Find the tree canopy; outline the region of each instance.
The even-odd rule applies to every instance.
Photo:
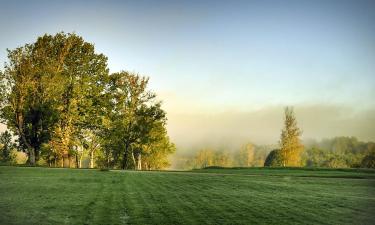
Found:
[[[0,117],[10,130],[14,132],[18,138],[20,148],[27,153],[29,164],[34,165],[42,160],[51,166],[71,166],[73,160],[78,168],[81,164],[82,156],[86,154],[90,155],[90,165],[93,166],[93,160],[102,156],[107,160],[106,166],[119,166],[124,169],[136,167],[136,157],[140,158],[142,154],[156,151],[157,148],[145,150],[146,146],[161,144],[169,141],[165,128],[166,122],[166,114],[162,108],[160,101],[156,101],[156,94],[151,92],[147,88],[149,78],[140,75],[124,71],[117,73],[110,74],[107,65],[107,57],[96,52],[93,44],[84,41],[82,37],[75,34],[67,34],[62,32],[55,35],[45,35],[37,39],[35,43],[27,44],[13,50],[8,50],[8,61],[0,75],[0,107]],[[164,145],[170,150],[158,149],[166,154],[159,155],[165,160],[166,155],[174,151],[173,144]],[[137,167],[142,169],[142,164]]]
[[[281,166],[301,166],[301,154],[303,150],[303,146],[301,142],[300,138],[302,131],[298,128],[296,119],[294,113],[293,108],[287,107],[286,106],[285,111],[284,127],[281,133],[280,146],[280,160]]]

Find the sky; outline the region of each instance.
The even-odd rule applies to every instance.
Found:
[[[355,0],[322,0],[307,1],[303,0],[215,1],[182,0],[168,1],[56,1],[4,1],[0,0],[0,63],[6,62],[6,48],[12,49],[34,41],[45,33],[53,34],[60,31],[76,33],[95,45],[96,51],[107,55],[110,72],[125,70],[139,73],[150,77],[150,89],[156,92],[167,113],[169,135],[179,148],[186,149],[207,145],[239,145],[244,142],[267,144],[277,143],[282,125],[284,106],[294,106],[298,122],[303,131],[303,139],[317,139],[336,136],[355,136],[364,141],[375,140],[375,1]]]

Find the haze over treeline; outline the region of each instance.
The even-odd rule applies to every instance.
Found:
[[[203,147],[214,147],[235,148],[246,142],[251,142],[263,145],[270,144],[277,144],[282,126],[282,120],[283,106],[269,106],[255,110],[243,111],[229,110],[225,112],[199,113],[184,113],[176,114],[170,113],[168,116],[169,121],[168,128],[171,136],[182,151],[189,151],[189,149]],[[330,138],[338,136],[354,136],[363,141],[375,141],[375,109],[371,107],[364,109],[351,108],[350,106],[324,105],[313,104],[307,105],[295,105],[295,109],[300,127],[303,130],[302,139],[306,142],[313,140],[318,141],[325,138]]]

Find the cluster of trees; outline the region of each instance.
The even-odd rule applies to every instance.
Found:
[[[354,168],[375,168],[375,142],[362,142],[354,137],[337,137],[330,139],[325,139],[319,142],[313,141],[304,145],[302,144],[301,137],[302,131],[298,128],[296,118],[292,108],[285,108],[284,128],[281,133],[279,148],[275,148],[275,146],[257,146],[249,143],[236,150],[228,151],[217,151],[210,149],[203,149],[197,152],[195,156],[189,158],[184,168],[201,168],[211,166],[234,167],[270,166],[273,167],[301,167],[299,166],[314,167],[345,168],[351,167]]]
[[[375,142],[363,142],[354,137],[336,137],[329,139],[325,139],[319,142],[305,143],[305,149],[301,154],[299,166],[308,167],[344,168],[375,168]],[[198,150],[194,156],[186,156],[182,158],[185,163],[176,166],[183,169],[198,168],[202,168],[210,166],[233,167],[251,167],[274,166],[282,166],[279,150],[276,145],[256,145],[248,143],[237,149],[220,150],[216,150],[212,148],[206,148]]]
[[[331,139],[325,139],[319,142],[309,143],[309,146],[304,153],[302,157],[304,162],[306,166],[311,167],[320,167],[343,168],[351,167],[352,168],[375,168],[375,142],[363,142],[354,137],[336,137]]]
[[[280,144],[279,142],[280,148],[270,151],[266,148],[257,146],[257,148],[252,144],[248,144],[241,147],[239,150],[232,152],[232,154],[207,150],[200,150],[195,157],[188,162],[189,167],[200,168],[210,166],[225,166],[223,167],[234,166],[248,167],[253,166],[270,166],[297,167],[302,165],[302,154],[304,147],[302,144],[300,137],[302,133],[300,129],[298,128],[295,116],[292,108],[286,107],[285,112],[284,127],[281,133]]]
[[[149,78],[124,71],[110,74],[107,65],[107,57],[95,52],[94,45],[86,42],[80,37],[74,34],[59,33],[55,35],[45,35],[38,38],[36,42],[8,51],[8,60],[3,71],[0,71],[0,118],[16,136],[19,148],[27,154],[29,164],[34,165],[43,161],[50,166],[58,166],[81,167],[83,158],[89,158],[89,167],[101,166],[106,167],[128,169],[162,169],[169,165],[168,155],[175,151],[175,146],[169,139],[166,129],[166,113],[162,110],[160,102],[156,100],[156,95],[147,88]]]
[[[259,167],[263,166],[265,160],[268,154],[275,146],[271,145],[270,146],[264,145],[259,146],[251,143],[247,143],[234,150],[215,150],[210,148],[206,148],[199,150],[194,156],[188,157],[187,156],[186,163],[181,167],[186,168],[202,168],[210,166],[233,167]]]

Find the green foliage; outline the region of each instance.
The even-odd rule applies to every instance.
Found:
[[[4,163],[8,163],[12,164],[16,162],[16,156],[15,152],[16,146],[12,139],[12,136],[10,132],[6,130],[6,131],[1,133],[0,136],[0,161]]]
[[[34,164],[38,159],[42,146],[52,140],[58,143],[52,147],[62,155],[70,150],[74,134],[80,130],[81,126],[97,121],[95,118],[97,105],[95,104],[102,93],[105,83],[102,82],[108,74],[106,57],[100,54],[95,54],[93,45],[85,42],[82,38],[74,34],[59,33],[53,36],[47,34],[38,38],[34,44],[27,44],[12,51],[8,50],[8,57],[9,61],[2,76],[2,90],[4,94],[1,99],[2,104],[2,118],[6,123],[20,138],[20,146],[28,153],[30,163]]]
[[[264,163],[264,166],[269,167],[278,167],[283,166],[282,156],[281,153],[280,149],[274,149],[276,150],[272,150],[268,155]]]
[[[167,131],[163,123],[159,123],[155,124],[155,125],[151,131],[147,142],[143,142],[143,144],[139,145],[136,154],[138,156],[137,162],[140,163],[141,157],[142,154],[142,164],[139,169],[156,170],[164,169],[170,166],[170,164],[168,156],[176,151],[176,147],[170,140],[167,134]]]
[[[315,146],[312,147],[307,149],[306,149],[304,153],[305,165],[308,167],[323,167],[325,160],[326,162],[327,156],[327,152]]]
[[[358,140],[354,137],[336,137],[331,139],[325,139],[320,142],[315,143],[314,145],[307,148],[303,156],[306,166],[311,167],[320,167],[343,168],[349,167],[353,168],[362,167],[367,167],[362,163],[365,157],[371,155],[371,152],[375,151],[375,144],[371,142],[362,142]]]
[[[281,166],[301,166],[301,155],[304,148],[301,142],[300,137],[302,132],[297,126],[297,122],[292,108],[287,107],[285,110],[285,114],[284,127],[281,134],[280,145],[280,154]]]
[[[375,153],[374,151],[364,157],[361,163],[361,167],[366,168],[375,168]]]
[[[269,152],[277,146],[271,145],[255,145],[251,143],[247,143],[242,145],[237,149],[217,149],[205,148],[198,150],[194,155],[178,156],[173,159],[176,161],[183,161],[179,164],[175,165],[178,168],[187,169],[198,168],[202,168],[214,166],[227,167],[235,166],[248,167],[263,166],[266,158]]]
[[[102,54],[96,53],[93,44],[85,42],[82,37],[72,34],[58,33],[54,35],[44,35],[38,38],[36,42],[8,51],[8,61],[5,66],[5,71],[0,73],[0,118],[19,138],[19,147],[28,154],[29,163],[34,166],[42,156],[44,162],[50,166],[62,166],[66,164],[70,166],[75,162],[75,167],[81,167],[84,156],[89,158],[89,167],[93,168],[96,157],[108,167],[136,168],[135,149],[138,149],[137,156],[141,156],[145,151],[143,147],[155,142],[152,138],[152,130],[157,126],[165,127],[166,119],[165,113],[161,108],[161,103],[156,100],[156,95],[147,90],[148,78],[136,74],[125,72],[115,73],[110,75],[107,66],[107,58]],[[167,167],[166,155],[174,151],[174,146],[169,141],[166,132],[162,132],[164,136],[159,138],[161,142],[168,143],[158,148],[160,152],[152,154],[155,160],[161,160],[157,167]],[[137,163],[142,168],[140,159]],[[157,159],[156,155],[160,155],[161,159]]]
[[[239,166],[247,167],[254,166],[255,164],[255,148],[253,144],[249,143],[248,144],[241,146],[240,150],[236,156],[236,161],[238,162]]]
[[[124,71],[119,73],[115,73],[110,76],[110,82],[108,88],[108,105],[106,111],[107,117],[104,132],[102,132],[102,138],[106,140],[102,161],[104,160],[108,166],[119,167],[123,169],[133,168],[134,169],[142,169],[142,165],[141,156],[147,153],[153,153],[146,149],[153,145],[162,144],[163,141],[168,143],[161,148],[154,148],[153,151],[157,149],[168,154],[172,153],[174,147],[169,147],[169,141],[165,128],[166,118],[166,114],[161,108],[161,103],[156,100],[156,95],[147,89],[148,79],[137,74],[129,73]],[[151,168],[150,163],[143,167]],[[158,154],[163,155],[160,151]],[[166,163],[163,168],[167,165]]]
[[[230,152],[224,151],[217,151],[210,149],[200,149],[202,150],[198,151],[194,158],[190,159],[191,160],[187,162],[189,167],[194,168],[203,168],[207,167],[214,166],[228,167],[233,165],[233,158],[231,154],[228,153]]]

